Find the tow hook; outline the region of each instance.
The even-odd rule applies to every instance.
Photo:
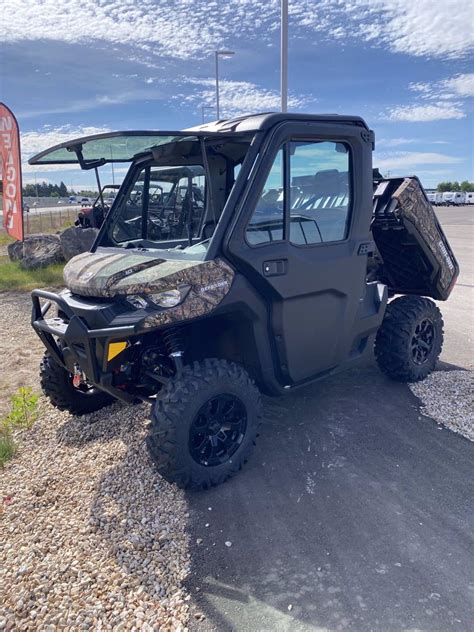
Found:
[[[84,375],[81,369],[78,364],[74,364],[73,375],[73,385],[75,388],[79,388],[81,384],[84,380]]]

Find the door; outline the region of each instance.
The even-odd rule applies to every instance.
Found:
[[[307,129],[280,134],[266,150],[243,207],[241,217],[228,242],[229,255],[267,299],[269,306],[270,333],[283,382],[296,383],[333,369],[350,355],[360,302],[364,295],[372,195],[371,186],[371,149],[361,135],[359,130],[331,128],[331,134],[321,125],[310,135]]]

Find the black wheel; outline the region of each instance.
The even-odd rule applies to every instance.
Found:
[[[85,382],[81,382],[76,388],[73,383],[73,375],[67,371],[53,360],[49,353],[44,354],[40,367],[40,375],[41,387],[44,393],[55,407],[61,410],[66,410],[75,415],[81,415],[93,412],[111,404],[115,400],[112,396],[90,385]]]
[[[383,322],[377,334],[375,344],[375,356],[380,369],[392,378],[399,381],[415,382],[423,379],[435,369],[437,360],[441,352],[443,341],[443,322],[441,312],[432,300],[416,296],[403,296],[389,302]]]
[[[184,368],[181,376],[173,378],[162,391],[152,410],[150,429],[147,441],[148,448],[160,474],[168,481],[176,483],[182,488],[203,489],[220,484],[241,469],[253,449],[260,417],[260,397],[258,389],[242,367],[224,360],[207,359]]]

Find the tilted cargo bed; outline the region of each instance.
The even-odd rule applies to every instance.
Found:
[[[413,294],[431,297],[438,300],[447,300],[459,273],[459,267],[444,233],[422,186],[417,177],[380,179],[374,194],[374,214],[372,222],[372,233],[377,249],[377,278],[388,286],[390,291],[397,294]]]

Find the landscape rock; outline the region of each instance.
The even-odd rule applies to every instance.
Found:
[[[20,260],[21,267],[28,269],[34,269],[43,267],[64,261],[59,236],[54,234],[37,234],[26,237],[23,243],[23,256]]]
[[[23,242],[19,241],[15,241],[15,242],[8,244],[7,248],[8,256],[11,261],[17,261],[23,259]]]
[[[81,253],[89,251],[99,231],[97,228],[83,228],[75,226],[72,226],[63,231],[60,236],[60,240],[63,256],[66,261]]]

